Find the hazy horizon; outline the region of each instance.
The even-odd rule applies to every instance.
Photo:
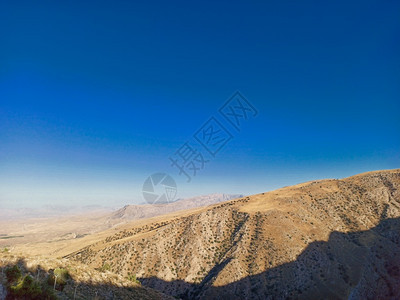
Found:
[[[0,207],[33,207],[51,204],[118,206],[143,202],[142,187],[147,177],[158,172],[170,174],[176,181],[178,198],[215,193],[251,195],[315,179],[342,178],[368,171],[399,168],[400,164],[400,123],[399,62],[400,44],[396,37],[400,26],[398,2],[382,4],[378,1],[321,3],[235,3],[229,2],[205,3],[201,6],[183,2],[175,6],[162,2],[151,4],[121,3],[115,6],[103,1],[91,3],[8,3],[1,4],[0,94]],[[213,157],[193,137],[212,116],[233,136]],[[209,161],[188,181],[171,162],[171,158],[187,141]],[[241,121],[239,130],[222,116],[219,110],[236,91],[240,92],[257,111]]]

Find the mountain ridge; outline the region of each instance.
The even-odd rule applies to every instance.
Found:
[[[308,295],[318,295],[322,286],[340,291],[332,298],[348,297],[362,278],[360,274],[351,274],[351,281],[343,278],[351,265],[352,250],[377,246],[368,243],[368,236],[375,235],[369,231],[386,220],[400,218],[400,169],[370,172],[341,179],[330,179],[311,181],[265,193],[244,197],[183,213],[169,218],[154,218],[147,222],[127,224],[119,231],[111,234],[103,239],[67,256],[71,259],[80,261],[98,267],[105,263],[109,263],[113,272],[124,274],[128,272],[135,273],[144,284],[173,296],[182,297],[195,294],[201,285],[201,294],[207,295],[219,287],[219,297],[239,299],[244,296],[256,298],[269,293],[276,298],[284,298],[289,295],[300,298],[303,290],[309,290]],[[361,241],[341,244],[346,246],[330,256],[323,250],[313,249],[314,260],[312,264],[325,266],[326,257],[333,260],[332,267],[336,274],[333,279],[335,283],[322,281],[330,274],[321,274],[310,270],[301,276],[314,280],[297,283],[296,290],[283,285],[284,280],[279,281],[274,289],[266,291],[263,287],[270,279],[260,276],[251,285],[238,284],[280,266],[294,262],[309,245],[317,241],[328,242],[333,232],[344,234],[366,231]],[[367,269],[371,278],[393,278],[386,268],[378,271]],[[380,286],[375,296],[390,295],[389,287]],[[229,291],[236,290],[235,281],[240,287],[241,293],[232,295]],[[391,251],[383,265],[391,262],[390,257],[397,257]],[[367,293],[365,284],[358,294]],[[160,282],[175,282],[166,286]],[[392,243],[386,238],[383,245]]]
[[[173,202],[160,204],[126,205],[112,214],[110,218],[112,219],[116,219],[133,220],[149,218],[182,210],[183,210],[210,205],[230,200],[236,198],[244,197],[240,194],[223,194],[215,193],[213,194],[203,195],[189,198],[179,199]]]

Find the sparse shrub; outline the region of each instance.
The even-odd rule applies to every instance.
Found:
[[[101,268],[102,273],[103,272],[112,270],[111,269],[111,267],[109,263],[104,263],[102,267]]]
[[[138,281],[135,274],[131,275],[130,274],[127,278],[128,280],[135,283],[140,284],[140,283],[139,279]]]
[[[10,284],[12,284],[16,282],[21,278],[22,274],[20,268],[16,265],[15,265],[12,267],[7,268],[5,272],[6,274],[7,282]]]
[[[15,297],[26,299],[44,299],[41,297],[42,293],[41,287],[30,275],[26,275],[17,284],[10,287],[10,294]]]
[[[67,281],[70,277],[68,270],[63,268],[58,268],[53,271],[53,273],[48,278],[48,284],[50,285],[54,285],[54,282],[56,282],[56,289],[62,291],[67,283]]]
[[[51,288],[46,282],[42,282],[35,280],[32,276],[28,274],[24,276],[17,264],[6,269],[7,287],[8,295],[6,299],[42,300],[56,300],[57,298]]]

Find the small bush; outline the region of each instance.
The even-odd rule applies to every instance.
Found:
[[[56,300],[57,298],[54,293],[51,287],[44,282],[40,283],[33,278],[33,277],[29,275],[25,275],[24,277],[19,279],[17,283],[8,287],[8,294],[7,299],[13,299],[36,300]]]
[[[53,274],[51,274],[48,278],[48,284],[50,285],[54,285],[54,282],[56,282],[56,289],[62,291],[67,283],[67,281],[70,277],[68,270],[63,268],[58,268],[54,270]]]
[[[20,280],[18,284],[14,286],[11,286],[10,291],[12,295],[13,296],[18,297],[22,297],[30,299],[43,299],[41,296],[42,292],[41,287],[30,275],[26,275],[22,280]]]
[[[127,278],[128,280],[135,283],[140,284],[140,283],[139,279],[138,281],[135,274],[131,275],[130,274]]]
[[[8,267],[5,272],[8,284],[12,284],[18,281],[22,276],[22,274],[20,268],[16,265],[12,266],[14,267]]]
[[[111,270],[111,268],[110,264],[106,263],[105,262],[101,269],[102,272],[109,271]]]

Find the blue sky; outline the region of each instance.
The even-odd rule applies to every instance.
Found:
[[[141,191],[145,178],[155,172],[165,172],[174,177],[178,185],[178,198],[216,192],[253,194],[313,179],[340,178],[371,170],[399,168],[400,158],[400,84],[400,1],[336,1],[327,3],[319,1],[209,1],[197,2],[179,1],[135,3],[131,1],[71,1],[67,3],[1,1],[0,9],[0,207],[52,204],[93,204],[114,206],[143,202]],[[239,133],[227,123],[222,123],[235,137],[188,183],[168,159],[212,116],[219,118],[218,110],[235,91],[240,91],[258,111],[258,116],[245,121]]]

